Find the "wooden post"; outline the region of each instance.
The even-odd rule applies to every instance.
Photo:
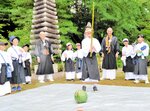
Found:
[[[60,47],[61,49],[60,38],[58,22],[57,10],[55,0],[34,0],[33,16],[32,25],[31,35],[30,36],[31,40],[30,41],[31,45],[30,49],[31,47],[31,53],[34,54],[35,44],[36,42],[39,38],[39,33],[42,31],[46,32],[46,36],[50,41],[54,50],[55,55],[56,54],[59,54],[61,52]]]

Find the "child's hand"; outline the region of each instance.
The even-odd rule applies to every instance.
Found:
[[[65,52],[64,57],[67,58],[67,54]]]
[[[115,56],[117,60],[119,54],[118,51]]]
[[[19,48],[19,49],[21,52],[25,52],[23,48]]]
[[[51,58],[51,59],[54,64],[54,59],[52,55]]]
[[[143,51],[139,50],[136,50],[136,53],[141,53]]]
[[[104,58],[104,53],[102,53],[102,58]]]
[[[40,59],[41,58],[37,57],[37,62],[40,63]]]

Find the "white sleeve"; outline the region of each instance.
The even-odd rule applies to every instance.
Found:
[[[149,54],[149,45],[148,44],[144,44],[146,45],[146,49],[142,51],[144,56],[148,56]]]
[[[1,69],[2,65],[0,63],[0,72],[1,74]]]
[[[32,57],[30,53],[29,54],[29,62],[32,63]]]
[[[134,48],[135,47],[131,46],[132,49],[130,50],[132,51],[131,54],[131,58],[134,58],[136,55],[136,51],[135,53]]]
[[[64,61],[66,60],[64,59],[66,59],[64,55],[66,54],[66,51],[64,51],[61,56],[61,60]]]
[[[8,62],[9,62],[11,69],[11,71],[14,71],[14,68],[12,62],[11,56],[7,53]]]
[[[9,48],[8,47],[7,52],[10,56],[11,58],[11,48]]]
[[[135,54],[138,49],[138,45],[135,45],[133,49],[134,53],[135,51]]]
[[[96,50],[96,53],[99,53],[101,49],[101,46],[98,40],[96,38],[94,43],[95,44],[93,44]]]
[[[74,52],[74,58],[78,57],[77,56],[77,52],[78,51]]]
[[[85,40],[83,40],[81,44],[82,44],[82,49],[84,58],[85,56],[86,58],[89,52],[89,50],[87,44]]]
[[[74,59],[76,58],[73,51],[72,53],[72,60],[76,60]]]
[[[122,56],[126,56],[126,53],[124,47],[122,49]]]

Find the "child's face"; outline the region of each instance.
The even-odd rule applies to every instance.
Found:
[[[138,38],[138,43],[141,43],[145,40],[141,37]]]
[[[0,50],[4,51],[6,48],[6,46],[4,45],[0,45]]]
[[[72,45],[70,45],[66,48],[68,48],[68,50],[72,50]]]
[[[128,42],[124,42],[124,45],[127,46],[128,44]]]
[[[28,49],[30,49],[26,46],[22,48],[25,50],[23,51],[28,52]]]
[[[12,42],[13,45],[16,46],[17,46],[19,42],[17,38],[15,38]]]
[[[81,49],[81,46],[80,45],[76,45],[76,47],[77,49]]]

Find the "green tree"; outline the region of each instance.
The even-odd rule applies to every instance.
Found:
[[[101,42],[101,39],[105,36],[106,32],[106,30],[108,27],[112,27],[114,30],[114,36],[115,34],[118,38],[120,43],[122,43],[122,39],[125,38],[129,38],[130,41],[133,42],[135,41],[138,34],[141,33],[145,35],[146,35],[146,39],[149,40],[148,37],[149,33],[150,35],[149,26],[150,14],[149,9],[150,11],[149,7],[150,3],[149,0],[105,0],[90,0],[86,1],[87,0],[82,0],[84,5],[81,8],[82,11],[84,9],[88,10],[84,12],[79,10],[76,14],[73,19],[77,20],[82,20],[82,22],[73,22],[78,26],[82,26],[83,28],[77,30],[79,31],[82,33],[83,33],[85,25],[86,25],[87,21],[91,21],[91,17],[92,13],[91,13],[93,1],[95,2],[95,23],[94,21],[95,27],[94,26],[95,32],[95,37],[99,39]]]
[[[149,40],[150,42],[150,36],[149,38],[150,34],[150,6],[149,8],[150,4],[150,1],[148,0],[141,0],[139,1],[141,5],[141,12],[142,16],[140,17],[141,21],[138,21],[139,25],[138,28],[140,33],[145,35],[146,38],[148,43],[150,44]]]
[[[3,0],[0,5],[0,10],[1,8],[0,15],[1,15],[0,20],[0,32],[3,38],[9,39],[9,36],[13,35],[17,36],[21,38],[21,42],[20,45],[23,45],[25,43],[29,43],[30,35],[31,25],[32,17],[33,1],[34,0],[21,0],[23,1],[17,0]]]
[[[9,37],[10,35],[14,35],[17,36],[21,38],[21,42],[20,44],[22,45],[26,43],[29,43],[30,37],[31,28],[32,14],[33,4],[33,0],[21,0],[23,1],[17,0],[11,0],[11,4],[13,4],[10,10],[11,14],[10,17],[12,21],[13,21],[16,26],[15,30],[9,33]]]
[[[148,0],[94,0],[95,4],[95,23],[94,21],[95,26],[94,28],[95,30],[94,37],[98,38],[101,41],[103,37],[104,37],[106,33],[106,29],[111,26],[114,30],[114,34],[118,37],[120,43],[122,43],[122,39],[126,37],[127,38],[129,38],[130,42],[134,42],[135,41],[138,34],[144,34],[146,38],[147,42],[150,41],[149,34],[150,36],[150,1]],[[65,44],[68,42],[77,43],[75,42],[80,42],[83,38],[84,28],[88,21],[91,21],[91,17],[92,13],[91,14],[93,0],[82,0],[82,4],[79,5],[77,2],[79,0],[56,0],[57,9],[58,13],[59,26],[62,44],[63,46],[62,50],[66,49],[65,48]],[[21,39],[21,45],[25,43],[29,43],[30,37],[30,32],[31,30],[33,5],[34,1],[32,0],[1,0],[0,9],[0,38],[4,38],[9,39],[7,38],[11,35],[15,35],[20,37]],[[71,13],[71,9],[73,5],[75,8],[76,13]]]
[[[82,34],[78,31],[78,27],[75,23],[74,24],[72,20],[73,18],[73,14],[71,14],[70,9],[72,3],[73,5],[73,1],[67,0],[58,0],[56,1],[58,13],[60,32],[62,44],[63,45],[62,50],[65,50],[65,46],[67,42],[73,42],[71,43],[77,42],[76,39],[73,39],[73,34],[79,35]]]

